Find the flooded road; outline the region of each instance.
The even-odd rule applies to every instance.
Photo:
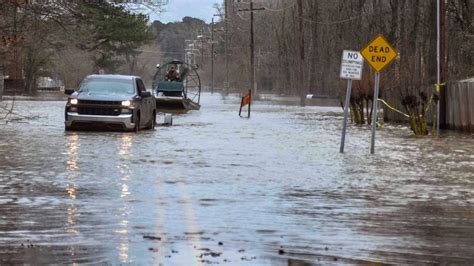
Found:
[[[264,102],[254,105],[252,119],[239,119],[238,114],[239,99],[204,95],[202,110],[174,117],[175,125],[137,134],[114,132],[64,132],[63,102],[17,102],[15,111],[40,118],[24,123],[9,123],[0,127],[0,264],[17,263],[97,263],[153,265],[297,265],[326,264],[409,263],[416,264],[447,263],[472,265],[474,261],[474,138],[470,135],[447,135],[440,139],[414,138],[406,127],[385,125],[378,133],[376,156],[369,156],[370,130],[365,127],[349,127],[345,155],[338,154],[342,116],[341,108],[284,106]]]

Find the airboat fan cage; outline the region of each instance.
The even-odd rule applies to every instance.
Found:
[[[161,66],[159,66],[153,78],[153,82],[152,84],[155,95],[158,96],[162,95],[167,96],[183,97],[184,99],[188,99],[199,104],[200,104],[201,84],[200,76],[197,71],[197,66],[190,65],[178,60],[174,60]],[[172,67],[176,67],[175,68],[179,74],[179,80],[175,81],[168,81],[164,78]]]
[[[198,69],[197,65],[191,65],[178,60],[174,60],[163,65],[164,66],[157,65],[157,70],[153,78],[152,86],[156,101],[157,110],[160,112],[181,113],[185,113],[191,110],[200,110],[201,81],[197,69]],[[170,72],[172,67],[176,70]]]

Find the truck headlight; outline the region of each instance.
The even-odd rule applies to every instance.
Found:
[[[77,105],[78,104],[78,100],[76,99],[70,99],[70,104],[73,105]]]
[[[128,107],[132,106],[132,101],[128,100],[124,101],[121,102],[123,103],[121,103],[123,107]]]

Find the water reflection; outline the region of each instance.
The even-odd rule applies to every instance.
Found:
[[[128,218],[130,214],[130,209],[129,198],[131,194],[129,190],[129,184],[131,172],[129,164],[130,162],[130,150],[132,146],[132,140],[133,140],[131,135],[123,134],[120,138],[119,152],[118,168],[120,176],[120,196],[123,200],[123,205],[120,209],[120,216],[122,217],[119,223],[119,229],[114,232],[115,233],[121,235],[119,244],[117,248],[119,252],[118,256],[120,261],[123,263],[129,263],[131,262],[129,254],[130,250],[129,222]]]
[[[122,135],[120,138],[121,141],[119,149],[119,154],[128,158],[128,156],[130,153],[130,149],[132,145],[132,136],[130,135]]]
[[[130,149],[132,145],[132,137],[129,135],[123,135],[121,138],[121,144],[119,149],[120,161],[119,159],[120,162],[118,166],[120,172],[121,178],[121,197],[124,198],[128,197],[130,195],[128,183],[130,176],[129,159],[130,161]]]
[[[66,233],[67,233],[75,237],[79,234],[79,230],[77,228],[77,221],[80,215],[76,206],[75,202],[77,198],[77,184],[76,180],[80,172],[80,168],[78,162],[78,157],[80,146],[79,142],[80,138],[77,133],[73,133],[67,137],[68,148],[67,149],[68,160],[67,161],[67,178],[66,191],[69,199],[70,205],[67,209],[67,225],[65,229]],[[69,251],[72,261],[74,261],[76,257],[76,248],[73,244],[69,247]]]
[[[80,147],[79,139],[79,135],[77,134],[72,134],[67,137],[68,148],[67,151],[68,156],[67,165],[67,174],[68,182],[66,185],[66,192],[70,201],[70,205],[67,209],[67,217],[68,225],[66,229],[66,232],[74,234],[78,233],[77,229],[75,228],[78,215],[77,209],[75,205],[75,201],[77,197],[77,187],[76,178],[78,177],[80,170],[78,163],[78,154]]]
[[[77,192],[75,187],[70,185],[67,185],[66,192],[67,190],[68,195],[71,200],[75,200],[76,198],[76,194]]]
[[[68,147],[67,151],[68,157],[67,166],[68,164],[68,170],[71,171],[80,171],[77,160],[79,148],[80,148],[79,139],[79,135],[76,133],[71,133],[73,134],[68,135],[67,139]]]

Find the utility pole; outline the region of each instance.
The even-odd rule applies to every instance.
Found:
[[[229,80],[229,67],[228,44],[229,40],[228,33],[228,26],[229,14],[228,1],[230,0],[226,0],[224,1],[225,7],[225,14],[224,18],[225,28],[225,57],[226,77],[225,82],[226,88],[226,93],[228,96],[229,92],[230,83]]]
[[[305,49],[304,32],[303,13],[303,7],[302,0],[297,0],[298,2],[298,10],[299,22],[299,26],[300,34],[299,32],[300,42],[300,58],[303,62],[305,59]]]
[[[253,4],[253,0],[250,0],[250,51],[251,49],[250,55],[250,59],[251,83],[251,87],[252,93],[257,94],[256,79],[255,74],[256,76],[255,69],[255,50],[254,29],[254,19]]]
[[[300,63],[301,65],[299,73],[299,83],[301,87],[300,90],[300,105],[303,106],[305,105],[306,93],[306,88],[305,83],[304,76],[305,48],[304,31],[303,12],[303,5],[302,0],[297,0],[298,9],[299,23],[299,32],[298,37],[299,35],[300,51]]]
[[[196,49],[197,44],[197,40],[185,40],[185,45],[186,59],[186,63],[192,66],[193,65],[196,63],[195,56],[195,51],[200,51]]]
[[[214,92],[214,46],[215,48],[214,41],[214,17],[212,18],[211,27],[211,94],[215,93]]]
[[[203,41],[204,35],[204,30],[201,30],[201,34],[198,37],[199,40],[200,38],[200,52],[201,58],[200,62],[201,66],[200,66],[203,70],[204,68],[204,39]]]
[[[255,51],[254,20],[254,12],[256,11],[265,10],[265,8],[254,8],[253,4],[253,0],[250,0],[250,8],[248,9],[242,9],[238,11],[249,11],[250,13],[250,78],[251,76],[250,82],[250,86],[253,94],[256,95],[257,93],[256,75],[255,68]]]

